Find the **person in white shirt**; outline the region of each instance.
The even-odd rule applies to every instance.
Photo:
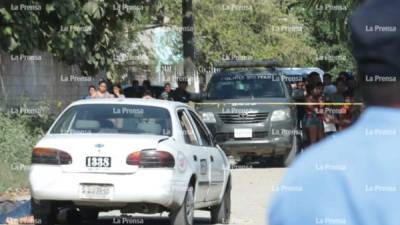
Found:
[[[102,80],[99,83],[99,85],[97,93],[95,97],[96,98],[114,98],[114,95],[110,94],[107,90],[107,85],[106,81]]]

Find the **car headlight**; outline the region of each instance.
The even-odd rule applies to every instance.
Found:
[[[205,123],[216,123],[216,119],[215,118],[214,113],[210,112],[204,112],[202,113],[201,114],[202,118]]]
[[[271,118],[271,121],[275,122],[278,121],[282,121],[290,119],[290,109],[284,109],[280,110],[277,110],[273,111]]]

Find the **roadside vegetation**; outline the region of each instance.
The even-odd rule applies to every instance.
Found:
[[[28,177],[31,155],[31,151],[33,147],[39,139],[47,130],[52,120],[52,119],[44,109],[41,114],[31,115],[19,113],[24,106],[18,109],[11,109],[4,112],[0,112],[0,190],[0,194],[10,189],[16,188],[27,187],[28,181]]]

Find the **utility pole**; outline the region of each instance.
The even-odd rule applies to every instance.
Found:
[[[194,70],[194,62],[193,64],[194,58],[194,17],[192,5],[192,0],[182,0],[182,34],[183,46],[184,68],[184,76],[187,78],[191,77],[192,78],[193,78]]]

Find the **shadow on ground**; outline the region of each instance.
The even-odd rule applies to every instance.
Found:
[[[84,225],[123,225],[125,224],[130,225],[134,224],[147,225],[169,225],[169,220],[167,216],[150,216],[146,217],[140,216],[125,216],[123,217],[110,217],[100,218],[99,220],[86,222]],[[194,225],[211,225],[210,220],[209,218],[196,217],[194,221]]]

